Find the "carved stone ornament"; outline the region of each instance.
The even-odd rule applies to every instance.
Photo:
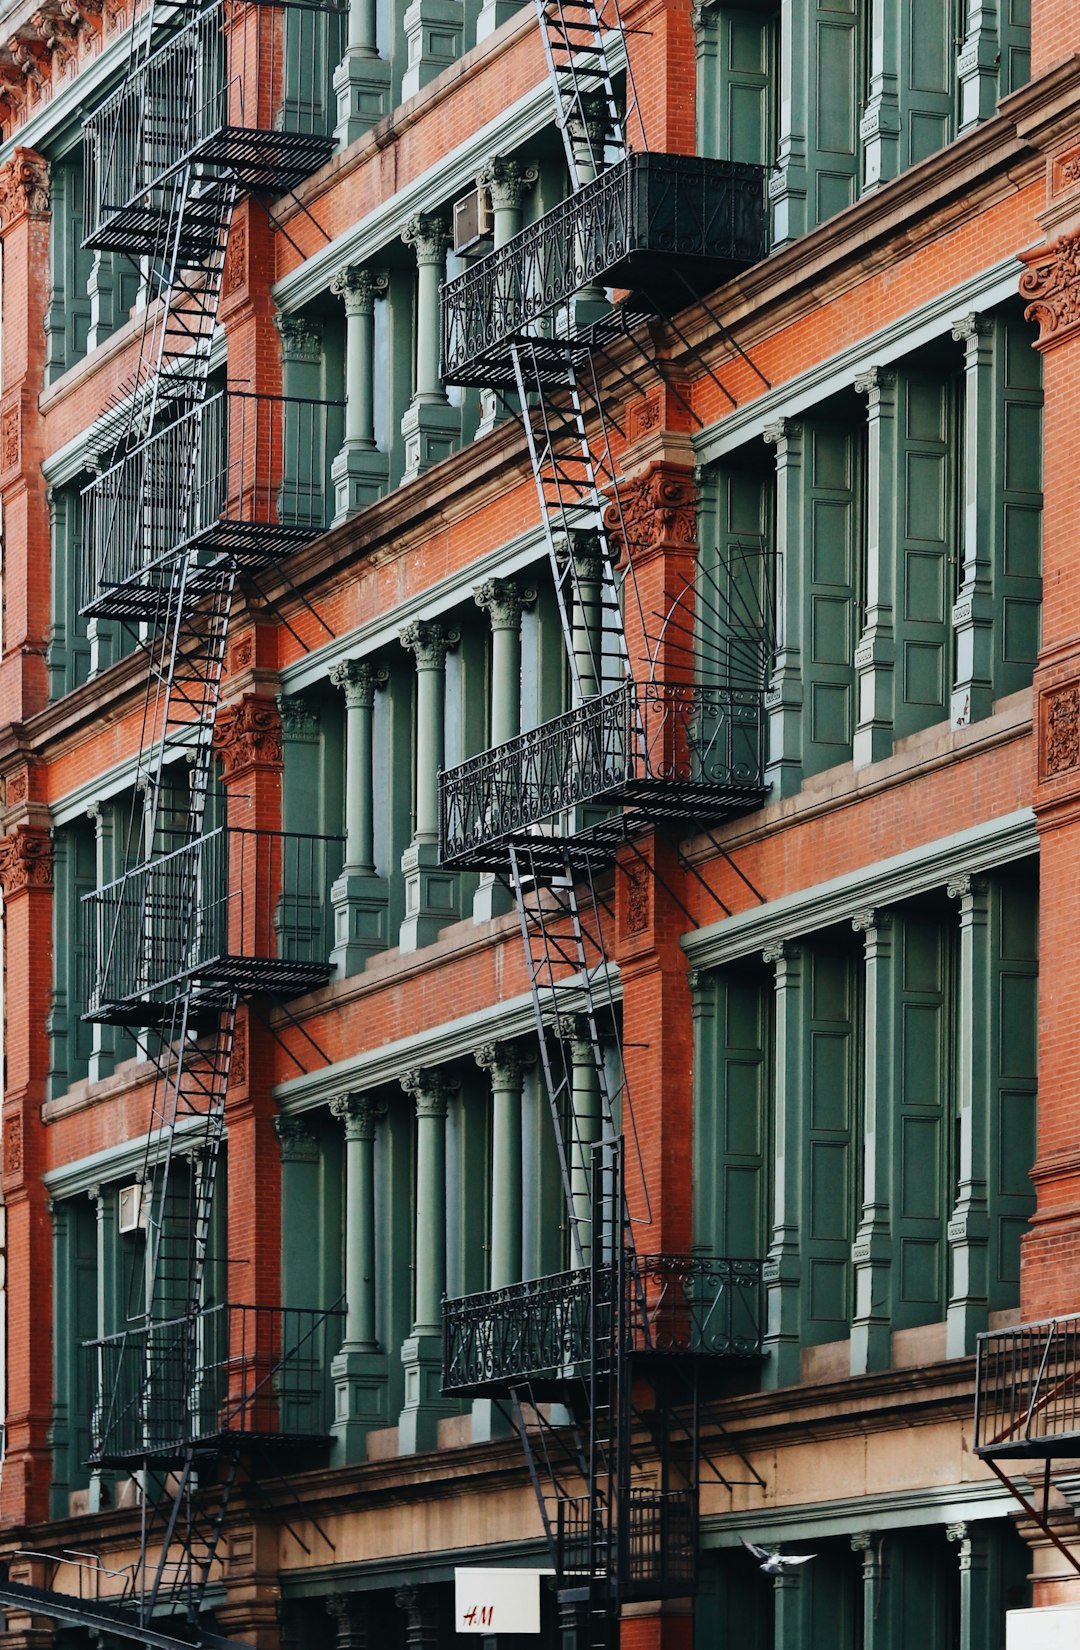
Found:
[[[18,403],[14,402],[6,407],[0,415],[0,470],[7,472],[19,469],[21,454],[21,410]]]
[[[49,210],[50,192],[48,162],[33,149],[15,148],[11,159],[0,170],[0,224],[5,230],[25,215],[33,217],[47,214]]]
[[[1080,322],[1080,234],[1067,234],[1061,236],[1050,248],[1021,254],[1021,259],[1028,266],[1019,283],[1020,295],[1028,300],[1024,316],[1040,326],[1039,344],[1055,342]]]
[[[657,464],[622,488],[619,494],[620,506],[608,505],[603,518],[613,554],[619,554],[629,545],[631,556],[662,545],[691,550],[697,543],[697,493],[690,471],[668,464]]]
[[[232,294],[243,290],[247,283],[247,242],[246,225],[241,221],[237,221],[230,229],[226,246],[223,269],[223,289],[226,294]]]
[[[640,933],[648,929],[650,913],[650,872],[643,866],[627,867],[627,930],[631,933]]]
[[[0,840],[0,885],[6,898],[27,889],[47,889],[53,886],[52,845],[47,831],[28,826],[18,826],[16,830]]]
[[[3,1130],[3,1171],[6,1177],[18,1177],[22,1175],[24,1165],[23,1118],[17,1113],[12,1113],[4,1119]]]
[[[1044,777],[1050,778],[1080,767],[1080,684],[1073,683],[1045,692],[1041,699],[1041,769]]]
[[[280,713],[274,700],[247,695],[218,712],[213,735],[213,747],[221,759],[223,777],[227,780],[256,764],[281,768],[283,759]]]

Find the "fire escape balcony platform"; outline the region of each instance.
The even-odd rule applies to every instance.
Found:
[[[334,941],[330,889],[343,861],[343,838],[221,827],[169,853],[138,865],[112,883],[82,897],[83,951],[88,973],[85,1021],[150,1028],[167,1024],[180,997],[191,992],[197,1007],[212,1013],[230,993],[291,997],[326,985],[333,970],[329,958]]]
[[[82,498],[85,552],[82,614],[153,624],[167,614],[181,558],[187,557],[185,597],[192,604],[208,593],[226,563],[250,573],[279,562],[325,531],[329,513],[323,456],[336,441],[345,403],[222,390],[186,410],[131,448],[84,488]]]
[[[225,196],[213,206],[215,181],[279,195],[295,186],[328,160],[337,145],[323,114],[303,92],[328,50],[337,50],[343,4],[291,4],[268,0],[251,7],[233,7],[220,0],[194,10],[84,123],[86,226],[84,245],[90,248],[178,258],[197,267],[219,242]],[[189,165],[198,169],[193,194],[183,174]]]
[[[463,1396],[505,1395],[512,1386],[528,1383],[538,1398],[557,1398],[566,1382],[588,1377],[593,1320],[589,1269],[585,1268],[443,1302],[443,1392]],[[759,1260],[725,1259],[698,1254],[637,1256],[627,1260],[622,1318],[625,1354],[639,1360],[703,1360],[711,1364],[754,1361],[762,1358],[762,1264]],[[600,1272],[602,1298],[596,1305],[602,1362],[616,1356],[613,1268]]]
[[[674,683],[627,683],[440,774],[440,850],[445,866],[506,871],[511,845],[527,850],[534,869],[563,870],[570,837],[579,858],[603,862],[628,834],[649,830],[657,822],[715,821],[755,810],[764,800],[764,696],[760,691]],[[570,811],[607,805],[616,810],[608,820],[575,831]]]
[[[572,297],[586,286],[597,285],[634,293],[643,314],[678,310],[763,257],[767,246],[764,170],[761,166],[691,156],[645,153],[628,156],[442,287],[442,369],[444,382],[466,385],[512,384],[511,345],[524,340],[543,349],[544,338],[573,336],[566,317]]]
[[[83,1344],[89,1388],[95,1395],[88,1466],[130,1468],[145,1463],[180,1466],[191,1449],[210,1458],[232,1443],[285,1450],[329,1442],[331,1420],[330,1361],[340,1347],[343,1317],[340,1311],[221,1304],[172,1320],[139,1325]]]
[[[975,1452],[984,1459],[1049,1459],[1055,1457],[1080,1457],[1080,1313],[979,1334],[977,1342]]]

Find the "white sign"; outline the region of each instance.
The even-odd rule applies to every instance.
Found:
[[[540,1576],[554,1573],[549,1570],[470,1568],[455,1568],[455,1591],[456,1629],[457,1633],[498,1634],[540,1634]]]
[[[1011,1611],[1006,1612],[1006,1650],[1076,1650],[1080,1643],[1080,1604]]]

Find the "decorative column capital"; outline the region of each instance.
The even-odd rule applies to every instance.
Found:
[[[553,1022],[553,1029],[558,1039],[570,1046],[572,1063],[578,1064],[593,1063],[593,1045],[588,1017],[584,1013],[559,1015]]]
[[[563,565],[570,561],[574,564],[579,578],[586,581],[598,581],[602,578],[604,563],[604,546],[599,531],[592,529],[578,529],[554,534],[556,559]]]
[[[884,400],[889,398],[896,385],[897,377],[895,370],[876,366],[856,374],[853,383],[856,393],[866,395],[870,409],[878,407]]]
[[[851,919],[852,930],[856,933],[866,934],[871,931],[878,931],[891,927],[892,917],[889,911],[874,907],[865,907],[853,913]]]
[[[602,165],[604,147],[611,129],[610,116],[606,99],[602,93],[592,93],[579,98],[575,106],[576,111],[569,121],[571,132],[586,137],[593,155],[599,157],[599,165]]]
[[[988,890],[988,884],[985,878],[969,873],[962,873],[948,880],[946,887],[947,898],[959,900],[974,899],[985,895]]]
[[[479,1046],[473,1053],[478,1068],[489,1072],[493,1086],[503,1088],[520,1088],[526,1064],[532,1063],[518,1044],[494,1041]]]
[[[283,363],[293,363],[320,364],[322,356],[322,328],[318,321],[299,315],[275,313],[274,322],[281,340],[281,355]]]
[[[515,160],[494,155],[483,164],[476,177],[477,186],[488,189],[494,210],[515,210],[520,209],[524,195],[536,182],[539,176],[539,167],[534,164],[523,165]]]
[[[326,1611],[335,1621],[337,1643],[341,1650],[361,1650],[367,1641],[369,1621],[369,1602],[366,1595],[357,1593],[330,1594],[325,1600]]]
[[[439,1069],[426,1070],[418,1069],[401,1074],[400,1083],[403,1090],[413,1098],[418,1117],[444,1118],[446,1114],[449,1098],[460,1086],[458,1082]]]
[[[692,473],[685,467],[663,462],[651,465],[647,471],[619,487],[618,502],[606,506],[604,517],[608,540],[614,552],[621,553],[627,540],[637,552],[665,547],[676,550],[693,548],[698,542],[698,492]]]
[[[280,718],[282,738],[293,742],[316,743],[319,735],[319,724],[317,711],[307,699],[298,694],[289,695],[281,694],[275,700]]]
[[[853,1552],[860,1553],[866,1553],[871,1550],[873,1538],[873,1532],[867,1531],[861,1531],[850,1534],[850,1544]]]
[[[21,824],[12,832],[0,840],[0,887],[5,897],[27,890],[43,890],[53,887],[53,858],[52,843],[47,830]]]
[[[446,221],[438,216],[420,213],[415,215],[406,222],[401,233],[401,240],[414,248],[418,264],[442,264],[450,237]]]
[[[378,1122],[387,1115],[385,1103],[365,1093],[348,1093],[332,1098],[329,1104],[330,1113],[343,1123],[346,1141],[357,1140],[371,1142],[375,1140]]]
[[[535,588],[521,586],[515,580],[491,577],[474,590],[474,600],[477,606],[487,611],[493,629],[518,629],[522,612],[533,604],[538,596]]]
[[[17,147],[9,161],[0,168],[0,233],[5,232],[24,217],[39,218],[48,215],[50,207],[50,180],[48,163],[44,156],[29,148]]]
[[[1027,267],[1019,282],[1019,294],[1028,301],[1024,317],[1040,327],[1039,346],[1045,347],[1070,334],[1080,322],[1080,232],[1061,236],[1049,246],[1020,254],[1021,260]]]
[[[281,718],[276,700],[245,694],[241,699],[223,707],[217,712],[212,739],[213,748],[221,759],[223,779],[228,780],[255,766],[282,768],[283,763]]]
[[[790,447],[801,441],[804,426],[797,420],[782,418],[766,425],[762,431],[764,442],[777,448],[777,459],[786,457]]]
[[[398,635],[402,646],[415,654],[417,669],[443,669],[447,654],[455,648],[460,640],[460,631],[443,625],[439,622],[418,620],[407,624]]]
[[[278,1142],[282,1162],[315,1162],[318,1158],[318,1141],[308,1128],[306,1119],[298,1116],[280,1115],[272,1118],[272,1125]]]
[[[952,339],[969,345],[969,352],[972,345],[977,345],[979,341],[992,337],[994,329],[993,318],[987,314],[971,313],[955,321],[951,329]]]
[[[762,950],[762,959],[768,965],[797,962],[801,955],[799,946],[790,940],[781,939],[766,944]]]
[[[331,292],[343,300],[347,316],[362,315],[373,316],[376,298],[385,296],[389,286],[389,275],[384,271],[371,269],[364,265],[348,264],[334,274],[330,283]]]
[[[364,659],[347,659],[331,667],[329,673],[330,682],[344,691],[347,708],[369,708],[373,706],[376,692],[387,684],[390,674],[386,667],[377,666]]]

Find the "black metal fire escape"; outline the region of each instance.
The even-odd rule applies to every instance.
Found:
[[[1080,1316],[1075,1314],[983,1332],[977,1337],[975,1431],[975,1453],[991,1469],[1025,1513],[1074,1570],[1080,1573],[1080,1556],[1060,1533],[1076,1528],[1076,1505],[1053,1501],[1055,1459],[1068,1462],[1070,1480],[1080,1451]]]
[[[139,364],[111,413],[105,467],[84,492],[85,615],[134,625],[148,664],[135,807],[122,875],[84,900],[85,954],[90,958],[86,1020],[136,1029],[156,1072],[141,1182],[145,1236],[127,1328],[87,1347],[96,1397],[90,1465],[129,1473],[137,1483],[143,1530],[138,1568],[123,1598],[70,1615],[76,1601],[50,1595],[60,1617],[166,1644],[170,1634],[211,1642],[198,1621],[208,1583],[214,1580],[230,1490],[256,1449],[282,1461],[297,1446],[328,1439],[321,1380],[331,1313],[208,1302],[212,1222],[238,1003],[251,994],[283,996],[325,984],[330,972],[324,918],[338,840],[209,825],[213,736],[237,577],[277,562],[324,529],[322,504],[301,457],[322,450],[329,403],[211,388],[210,369],[231,213],[243,193],[281,194],[327,159],[334,148],[303,79],[329,60],[337,3],[161,4],[134,25],[132,54],[122,84],[85,124],[87,246],[137,259],[143,281]]]
[[[693,591],[668,618],[671,636],[657,637],[658,616],[642,614],[634,581],[634,546],[621,515],[616,457],[619,431],[605,406],[605,382],[639,393],[643,371],[654,370],[646,327],[764,256],[764,182],[761,168],[679,155],[630,152],[606,45],[620,30],[617,15],[591,6],[536,0],[573,192],[561,205],[443,287],[443,373],[446,380],[518,393],[566,646],[573,707],[563,715],[441,775],[441,850],[444,864],[502,875],[517,899],[546,1083],[565,1188],[571,1271],[445,1304],[444,1391],[510,1401],[527,1457],[564,1606],[579,1610],[580,1643],[606,1650],[616,1639],[620,1606],[694,1592],[696,1584],[700,1403],[761,1354],[761,1262],[699,1255],[649,1255],[635,1238],[634,1225],[648,1218],[648,1190],[636,1151],[633,1110],[619,1051],[609,1060],[604,1043],[619,1040],[619,1019],[605,937],[612,920],[608,878],[621,845],[666,826],[685,828],[759,807],[764,795],[764,673],[769,650],[745,598],[746,578],[702,645]],[[653,663],[634,665],[626,639],[625,610],[636,605],[635,630],[664,643],[679,630],[686,667],[666,681]],[[583,1125],[574,1106],[583,1047],[590,1049],[601,1117]],[[767,607],[765,559],[748,583],[756,588],[758,619]],[[723,656],[719,671],[691,667],[710,648]],[[622,299],[604,312],[598,289],[617,289]],[[563,1023],[575,1026],[577,1075]],[[625,102],[636,113],[631,75]]]

